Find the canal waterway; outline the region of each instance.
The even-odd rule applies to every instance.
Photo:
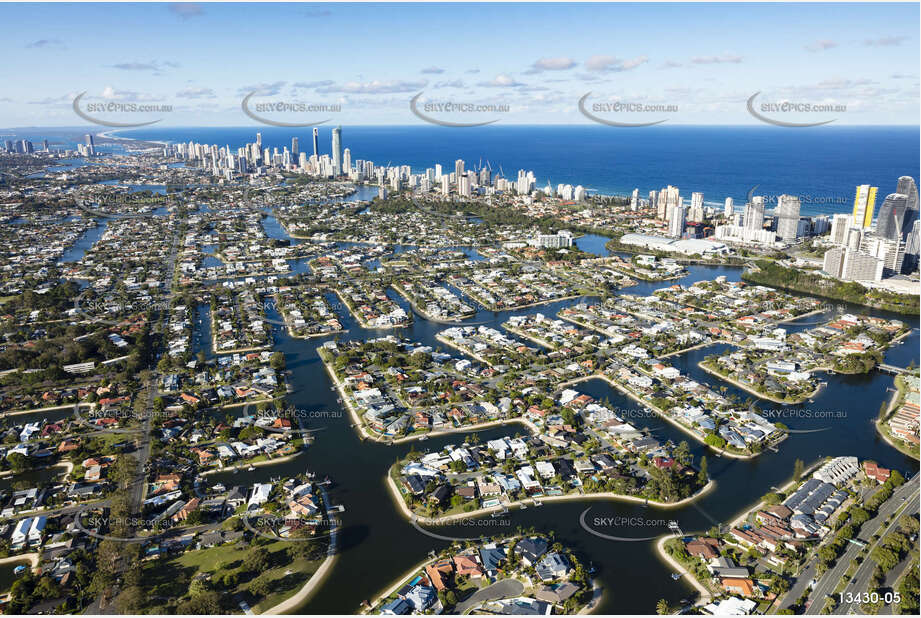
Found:
[[[811,401],[792,408],[783,421],[794,430],[820,430],[812,433],[792,433],[775,452],[767,452],[752,460],[721,458],[668,423],[655,417],[632,421],[661,440],[688,441],[696,461],[706,454],[716,489],[692,504],[671,511],[637,504],[595,500],[551,503],[511,512],[505,520],[491,518],[433,529],[438,534],[459,537],[508,534],[520,526],[554,533],[556,538],[574,549],[584,563],[594,566],[605,593],[598,611],[605,613],[651,613],[660,598],[676,603],[694,593],[687,582],[671,580],[669,568],[660,560],[651,541],[607,541],[582,529],[579,516],[589,507],[588,523],[596,517],[621,516],[644,524],[597,530],[612,536],[643,538],[668,533],[665,520],[675,520],[684,531],[699,531],[729,521],[775,486],[789,480],[797,458],[809,464],[825,456],[854,455],[907,473],[917,470],[917,463],[890,447],[876,434],[873,424],[881,402],[889,398],[892,377],[876,370],[863,376],[827,375],[828,385]],[[364,340],[391,334],[443,349],[434,336],[447,326],[431,323],[417,314],[411,327],[394,330],[363,329],[339,303],[334,304],[347,332],[324,338],[294,339],[280,325],[281,319],[273,307],[268,307],[276,348],[285,354],[292,391],[287,404],[305,413],[305,426],[317,430],[315,443],[293,459],[278,464],[205,477],[209,484],[244,485],[308,471],[333,480],[329,493],[333,503],[343,505],[340,554],[329,577],[314,596],[296,613],[354,613],[363,599],[372,599],[432,550],[441,550],[447,543],[419,533],[397,510],[384,482],[390,466],[412,448],[432,451],[464,441],[464,433],[393,446],[360,440],[315,350],[330,338]],[[707,355],[720,351],[720,345],[671,357],[671,363],[693,378],[735,394],[743,400],[753,397],[764,410],[780,407],[739,390],[700,370],[696,364]],[[739,281],[741,268],[691,265],[683,278],[665,283],[641,283],[622,292],[644,295],[665,285],[685,285],[722,276]],[[901,344],[888,351],[886,361],[901,366],[918,361],[919,335],[917,319],[847,305],[849,311],[910,320],[914,330]],[[480,311],[469,321],[497,328],[511,316],[540,313],[553,317],[559,309],[580,302],[576,299],[505,312]],[[573,387],[623,409],[636,409],[638,405],[597,379]],[[524,431],[523,427],[511,425],[478,432],[481,441]],[[827,316],[819,315],[788,325],[789,329],[807,328]],[[265,221],[271,236],[288,237],[272,219]],[[582,240],[598,254],[607,254],[600,239]],[[389,296],[410,312],[408,303],[391,291]]]

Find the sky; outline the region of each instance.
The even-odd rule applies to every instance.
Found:
[[[0,19],[4,29],[0,127],[86,125],[73,109],[78,94],[78,109],[97,121],[135,123],[158,121],[160,126],[256,126],[263,120],[309,125],[324,120],[341,124],[416,124],[434,121],[469,123],[492,121],[513,124],[582,124],[600,121],[650,123],[752,125],[771,120],[805,123],[833,120],[838,124],[919,124],[919,4],[848,3],[788,4],[282,4],[0,4]],[[445,112],[443,103],[470,105],[462,111]],[[281,103],[297,109],[281,112],[267,106]],[[119,104],[155,107],[129,109]]]

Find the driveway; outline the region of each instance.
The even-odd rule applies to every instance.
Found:
[[[476,591],[467,599],[455,607],[455,614],[463,614],[469,609],[484,602],[519,596],[524,589],[523,583],[514,579],[506,579],[497,582],[491,585]]]

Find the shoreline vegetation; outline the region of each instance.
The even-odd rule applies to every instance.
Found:
[[[603,373],[596,373],[569,381],[563,384],[569,385],[593,379],[601,379],[620,392],[638,403],[651,409],[660,417],[715,452],[720,456],[724,455],[730,457],[740,459],[753,459],[762,453],[738,453],[709,444],[705,440],[700,434],[678,421],[650,402],[645,400]],[[782,439],[786,439],[786,432]]]
[[[696,365],[708,374],[715,376],[728,383],[761,399],[784,405],[793,405],[805,402],[815,397],[822,388],[821,383],[809,393],[792,400],[785,400],[767,393],[763,393],[756,390],[750,385],[730,377],[705,364],[705,361],[700,361]]]
[[[354,425],[362,439],[369,439],[379,442],[395,444],[453,433],[461,433],[514,423],[522,424],[535,434],[540,433],[533,424],[522,418],[501,419],[473,425],[423,433],[417,436],[406,436],[399,438],[386,439],[369,432],[362,419],[345,390],[344,384],[339,380],[329,362],[321,354],[321,359],[328,374],[333,381],[336,389],[349,412]],[[658,416],[717,453],[717,456],[724,456],[740,459],[753,459],[762,453],[738,453],[709,444],[697,432],[674,419],[652,403],[648,402],[602,373],[594,373],[561,383],[559,387],[567,386],[594,379],[601,379],[617,390],[639,403],[656,412]],[[787,438],[785,432],[782,438],[772,443],[774,445]]]
[[[845,281],[823,277],[817,274],[795,270],[761,259],[754,266],[743,271],[740,278],[744,281],[854,304],[905,315],[917,316],[921,307],[918,296],[899,294],[892,292],[867,288],[855,281]]]
[[[355,615],[368,615],[383,602],[405,586],[412,576],[422,571],[428,566],[444,558],[445,552],[450,552],[459,545],[470,547],[465,543],[488,541],[504,544],[535,535],[545,539],[549,537],[544,533],[524,533],[520,531],[512,534],[501,534],[461,540],[457,539],[453,540],[447,549],[431,552],[422,560],[397,578],[382,592],[362,601]],[[595,577],[587,576],[585,583],[591,596],[580,605],[577,611],[567,615],[589,615],[595,611],[604,595],[604,590]],[[520,574],[514,573],[510,577],[500,569],[501,576],[496,577],[496,583],[510,579],[519,581]],[[522,582],[522,593],[529,588],[536,588],[542,583],[539,579],[536,583],[526,576],[527,586]],[[465,615],[474,607],[467,607],[462,614],[455,611],[443,615]],[[472,589],[464,588],[474,593],[478,590],[483,590],[494,584]],[[485,598],[480,600],[481,603],[507,598],[501,596],[496,599]],[[462,601],[470,600],[469,596]],[[567,549],[565,553],[572,553]]]
[[[472,425],[432,431],[397,438],[387,438],[373,434],[369,431],[360,415],[353,405],[342,383],[335,374],[335,371],[321,355],[322,362],[351,418],[354,426],[362,440],[366,439],[381,443],[396,444],[427,439],[431,437],[458,433],[473,432],[493,427],[517,423],[523,425],[531,431],[537,434],[537,428],[527,420],[519,417],[489,421]]]
[[[663,560],[678,572],[683,575],[682,579],[687,581],[701,594],[694,606],[701,606],[707,604],[714,598],[714,594],[687,569],[666,552],[665,546],[668,541],[680,538],[679,534],[672,534],[661,537],[656,543],[656,552],[659,558]],[[825,456],[804,469],[799,478],[793,477],[783,485],[778,488],[778,492],[785,492],[792,487],[801,482],[830,458]],[[759,502],[743,510],[726,525],[728,529],[735,527],[749,519],[751,513],[760,510],[767,504],[763,499]],[[696,534],[686,532],[683,536],[696,536]]]
[[[330,547],[326,556],[318,568],[295,593],[271,607],[261,612],[261,615],[280,615],[295,611],[302,605],[311,598],[328,576],[338,557],[336,531],[334,527],[330,540]],[[324,510],[327,521],[331,521],[329,499],[324,491]]]
[[[535,499],[530,497],[525,499],[512,501],[492,507],[486,507],[465,512],[435,517],[423,516],[413,512],[406,503],[391,473],[393,469],[393,465],[386,476],[388,488],[401,513],[411,522],[430,525],[448,525],[453,522],[479,518],[514,507],[527,506],[529,502],[533,503]],[[537,498],[541,503],[548,502],[561,502],[587,500],[604,500],[637,503],[652,506],[663,509],[674,509],[695,501],[713,490],[716,486],[716,481],[708,479],[708,483],[691,495],[676,502],[663,502],[653,499],[610,492],[575,493],[558,496],[541,496]]]
[[[474,311],[459,315],[455,320],[450,320],[435,318],[422,309],[418,304],[415,298],[399,284],[393,283],[390,287],[409,304],[412,309],[424,319],[437,324],[450,325],[462,325],[464,320],[472,319],[476,314],[476,311]]]
[[[656,555],[673,569],[682,575],[682,581],[685,581],[699,593],[699,596],[693,605],[698,606],[702,606],[712,601],[713,597],[713,593],[699,582],[695,576],[687,569],[668,554],[665,550],[665,544],[669,541],[681,537],[677,534],[670,534],[662,537],[655,543]]]
[[[898,376],[894,381],[896,389],[889,401],[888,406],[883,414],[880,414],[874,422],[875,429],[878,435],[890,446],[894,448],[903,454],[921,462],[921,456],[919,456],[919,447],[910,445],[892,435],[888,426],[888,421],[898,409],[901,405],[905,398],[906,391]]]

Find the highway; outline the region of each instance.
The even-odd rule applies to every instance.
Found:
[[[894,510],[898,509],[898,514],[880,535],[880,539],[897,527],[901,514],[917,514],[919,510],[919,489],[917,483],[907,482],[903,487],[913,487],[913,491],[905,500],[896,493]],[[876,563],[869,557],[869,553],[876,544],[868,546],[868,554],[843,592],[855,595],[860,593],[869,592],[868,588],[871,577],[876,567]],[[835,614],[862,613],[859,604],[848,604],[840,603],[834,612]],[[887,505],[894,501],[890,500]]]
[[[816,584],[810,593],[807,602],[809,606],[804,613],[808,615],[815,615],[820,613],[825,604],[825,597],[833,594],[835,589],[844,577],[851,563],[861,551],[861,547],[849,542],[844,553],[838,558],[833,567],[826,572]],[[911,479],[907,481],[894,492],[892,497],[881,506],[877,515],[865,523],[858,534],[857,539],[866,542],[877,532],[886,519],[912,497],[917,503],[918,489],[918,474]],[[802,591],[807,583],[814,577],[815,569],[813,561],[802,573],[797,580],[798,585],[803,580],[804,585],[798,588]],[[798,598],[798,595],[787,597],[787,604]]]

